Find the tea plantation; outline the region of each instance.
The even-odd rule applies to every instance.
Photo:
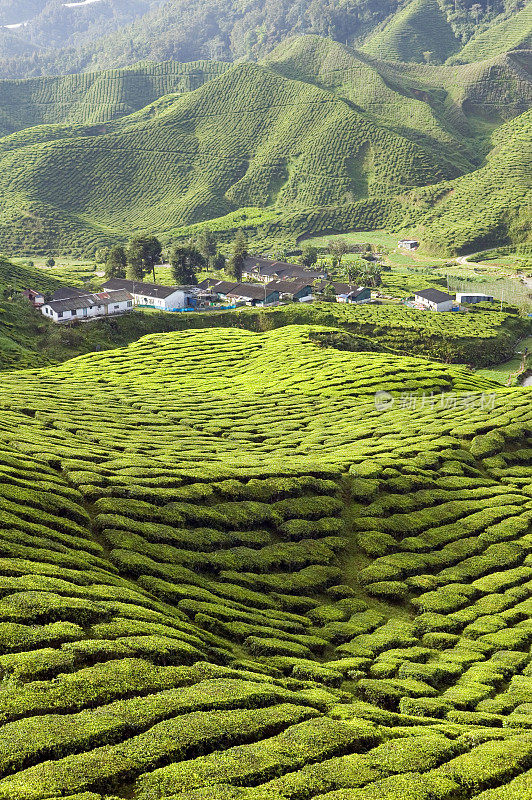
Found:
[[[93,254],[99,247],[125,242],[135,230],[157,234],[166,244],[191,234],[205,222],[228,239],[242,226],[254,241],[294,246],[300,236],[335,231],[415,227],[427,248],[441,253],[465,251],[527,238],[528,181],[525,147],[529,133],[526,114],[532,100],[529,64],[523,54],[513,52],[473,64],[450,66],[398,64],[317,36],[304,36],[286,40],[261,62],[229,64],[213,61],[151,63],[97,73],[0,82],[0,248],[10,254]],[[404,10],[410,15],[417,6],[437,7],[435,0],[415,1]]]
[[[344,331],[324,326],[292,325],[266,332],[220,327],[150,335],[122,350],[93,353],[50,368],[3,373],[0,391],[0,698],[0,799],[8,800],[382,800],[523,800],[532,786],[532,565],[530,456],[532,452],[532,405],[528,389],[504,389],[461,368],[392,352],[347,351],[325,345]]]

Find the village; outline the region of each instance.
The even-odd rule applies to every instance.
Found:
[[[241,281],[236,281],[205,278],[196,285],[165,285],[124,278],[109,278],[104,280],[99,291],[91,292],[77,287],[63,286],[48,296],[31,288],[24,289],[22,293],[45,317],[55,323],[61,324],[84,321],[126,313],[136,308],[172,312],[222,311],[247,306],[269,307],[285,303],[324,301],[353,304],[398,302],[393,298],[388,297],[375,288],[330,280],[326,268],[313,269],[261,256],[247,256],[244,261]],[[460,311],[462,303],[493,302],[493,296],[480,293],[458,293],[454,296],[438,289],[430,288],[415,291],[411,297],[403,301],[405,305],[423,310],[438,312]]]

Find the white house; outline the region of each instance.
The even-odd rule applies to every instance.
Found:
[[[106,281],[103,288],[107,290],[115,290],[120,289],[128,291],[132,295],[135,306],[145,306],[168,311],[193,307],[195,303],[195,295],[198,287],[186,286],[167,286],[118,278],[113,278]]]
[[[480,302],[493,302],[494,297],[490,295],[479,293],[464,292],[460,292],[456,294],[456,299],[458,303],[465,303],[472,304]]]
[[[398,243],[398,247],[402,249],[411,250],[416,250],[419,246],[419,241],[415,240],[400,240]]]
[[[415,302],[420,304],[426,308],[437,311],[451,311],[455,303],[452,297],[446,293],[433,288],[422,290],[414,293]]]
[[[124,290],[108,291],[93,294],[79,295],[70,298],[49,301],[41,307],[41,313],[49,319],[56,323],[62,323],[124,313],[131,310],[133,306],[133,299],[130,293]]]

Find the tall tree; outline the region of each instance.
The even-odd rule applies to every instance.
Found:
[[[342,261],[344,255],[349,252],[349,247],[345,241],[341,239],[334,240],[330,240],[328,243],[328,248],[331,255],[336,259],[338,264],[340,265]]]
[[[181,245],[177,245],[173,248],[170,259],[173,280],[178,284],[197,284],[196,272],[196,268],[205,266],[205,260],[203,256],[192,243]]]
[[[302,264],[308,267],[312,266],[317,262],[318,252],[316,247],[309,245],[305,245],[302,249],[300,260]]]
[[[241,256],[244,260],[248,255],[248,242],[247,237],[243,230],[239,229],[237,233],[233,242],[232,250],[232,254]]]
[[[242,278],[242,274],[244,265],[244,259],[242,255],[237,253],[233,253],[230,257],[227,263],[226,269],[227,275],[236,281],[240,282]]]
[[[142,281],[144,277],[144,264],[140,248],[130,245],[127,249],[126,257],[127,259],[127,265],[126,274],[128,279],[136,281]]]
[[[124,278],[126,275],[126,270],[128,262],[125,249],[121,246],[112,246],[108,252],[105,262],[105,275],[107,279],[114,278]]]
[[[160,263],[162,252],[162,246],[159,240],[153,236],[136,236],[130,242],[128,248],[128,262],[132,267],[132,271],[135,271],[137,278],[142,278],[147,272],[152,272],[154,281],[155,281],[155,265]]]
[[[218,244],[216,238],[209,228],[204,228],[197,237],[196,243],[196,247],[207,263],[209,267],[213,267],[218,251]]]

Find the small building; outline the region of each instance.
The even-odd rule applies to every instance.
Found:
[[[31,288],[27,288],[22,291],[22,295],[35,307],[40,307],[44,304],[45,300],[44,295],[40,292]]]
[[[437,289],[431,288],[418,291],[414,293],[415,302],[418,303],[424,307],[436,311],[451,311],[455,303],[454,299],[448,294]]]
[[[212,279],[206,279],[199,284],[200,291],[203,291],[207,290],[218,298],[221,299],[226,299],[229,292],[240,284],[234,281],[228,281]]]
[[[262,306],[271,304],[279,301],[279,292],[276,290],[272,290],[266,285],[247,283],[239,283],[226,294],[228,299],[236,303],[244,303],[251,306]]]
[[[397,243],[399,248],[411,251],[416,250],[419,246],[419,241],[415,240],[401,240]]]
[[[106,281],[103,288],[107,290],[116,290],[121,289],[130,293],[133,298],[134,305],[154,308],[169,311],[193,307],[195,303],[195,295],[198,287],[186,286],[168,286],[117,278],[113,278]]]
[[[279,299],[294,302],[304,302],[312,299],[312,286],[308,283],[302,283],[287,281],[272,281],[266,285],[267,291],[278,292],[279,294]]]
[[[315,290],[320,293],[325,293],[326,289],[330,293],[335,293],[338,302],[366,302],[371,300],[371,289],[353,284],[333,281],[323,281],[315,285]]]
[[[346,293],[337,294],[337,302],[346,303],[368,303],[371,299],[371,289],[368,287],[359,287]]]
[[[111,291],[77,296],[59,300],[52,300],[44,304],[41,308],[41,313],[49,319],[56,323],[67,323],[76,320],[85,320],[94,318],[124,313],[133,309],[133,299],[131,294],[124,290]]]
[[[464,303],[472,304],[482,302],[494,302],[494,297],[490,295],[480,293],[462,292],[457,292],[456,295],[456,300],[459,304]]]

